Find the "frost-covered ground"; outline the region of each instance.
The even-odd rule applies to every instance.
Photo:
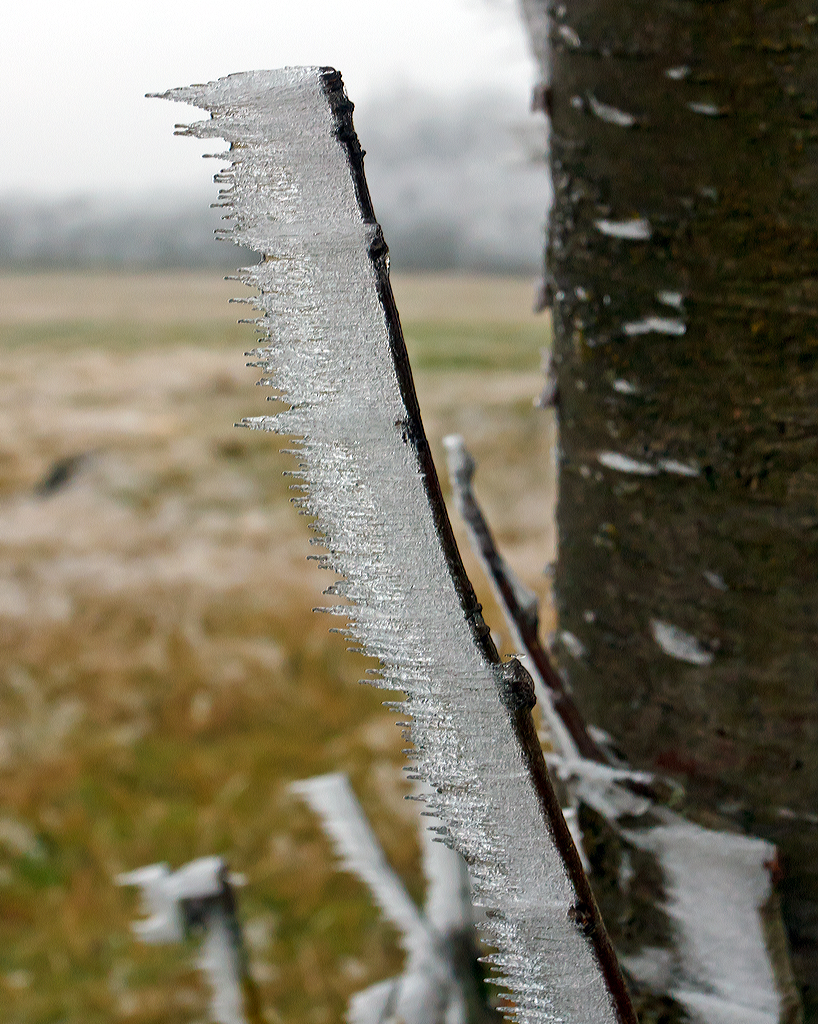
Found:
[[[399,967],[395,944],[360,887],[337,872],[313,817],[286,791],[289,781],[338,768],[351,774],[395,866],[415,880],[413,807],[400,801],[401,739],[373,690],[356,685],[364,667],[310,610],[329,581],[307,558],[309,530],[287,502],[286,459],[275,454],[275,438],[230,427],[239,417],[264,412],[263,395],[242,357],[253,331],[233,324],[242,309],[225,303],[237,287],[206,273],[159,276],[34,276],[0,278],[0,640],[4,653],[0,680],[0,1012],[12,1022],[201,1021],[207,997],[186,953],[137,947],[127,935],[134,904],[111,880],[120,871],[162,859],[176,866],[199,855],[222,853],[249,879],[242,901],[255,970],[271,1020],[339,1020],[347,996]],[[512,564],[522,578],[544,595],[542,567],[552,556],[551,414],[532,409],[546,324],[529,314],[534,285],[518,280],[422,277],[395,281],[429,437],[442,468],[441,437],[462,432],[481,463],[476,485]],[[474,579],[489,609],[488,587]]]

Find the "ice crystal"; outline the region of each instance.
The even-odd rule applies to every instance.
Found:
[[[225,187],[221,200],[234,225],[226,236],[260,253],[260,264],[241,271],[241,280],[257,290],[258,326],[263,338],[255,360],[289,407],[275,416],[248,421],[248,425],[299,438],[304,511],[312,517],[328,551],[326,563],[343,577],[337,591],[349,599],[349,635],[383,663],[383,686],[406,691],[418,774],[432,786],[429,808],[445,823],[449,839],[470,863],[475,902],[490,910],[484,932],[499,952],[492,959],[511,995],[518,1021],[602,1024],[617,1018],[576,893],[536,793],[513,726],[513,713],[498,697],[509,692],[509,670],[490,662],[477,643],[485,631],[478,610],[458,582],[441,540],[448,526],[430,495],[438,487],[417,412],[388,279],[385,248],[356,159],[360,157],[338,75],[326,69],[308,68],[248,73],[167,93],[166,97],[207,109],[212,117],[184,130],[195,137],[222,137],[230,143],[230,166],[217,177]]]

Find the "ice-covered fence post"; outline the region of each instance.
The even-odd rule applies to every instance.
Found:
[[[234,881],[221,857],[204,857],[193,861],[172,873],[165,863],[151,865],[120,875],[117,880],[120,885],[136,886],[140,889],[144,911],[148,916],[132,925],[135,934],[146,943],[180,942],[193,931],[203,931],[203,942],[198,961],[199,966],[210,982],[212,995],[211,1011],[217,1024],[264,1024],[257,988],[251,976],[237,909]]]

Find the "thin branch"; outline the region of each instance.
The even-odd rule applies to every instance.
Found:
[[[451,435],[444,439],[448,459],[449,475],[458,509],[468,529],[470,541],[498,595],[500,605],[516,641],[529,656],[534,672],[535,685],[540,682],[538,697],[548,707],[552,708],[558,719],[557,723],[549,715],[549,724],[554,731],[563,756],[570,758],[579,756],[604,764],[610,763],[608,756],[589,733],[583,718],[558,672],[553,667],[539,639],[539,612],[537,596],[519,581],[497,548],[493,535],[474,493],[472,485],[476,464],[459,435]]]

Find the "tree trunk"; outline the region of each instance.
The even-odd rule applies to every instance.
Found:
[[[814,0],[694,2],[690,0],[575,0],[550,9],[551,57],[538,45],[546,84],[538,93],[551,118],[551,158],[554,186],[546,275],[553,299],[560,419],[559,557],[555,581],[562,641],[560,659],[587,719],[608,731],[632,765],[677,777],[686,787],[686,814],[706,824],[715,816],[739,830],[771,840],[779,847],[779,891],[796,975],[808,1021],[818,1020],[818,368],[818,21]],[[541,0],[525,0],[529,23],[547,7]]]

